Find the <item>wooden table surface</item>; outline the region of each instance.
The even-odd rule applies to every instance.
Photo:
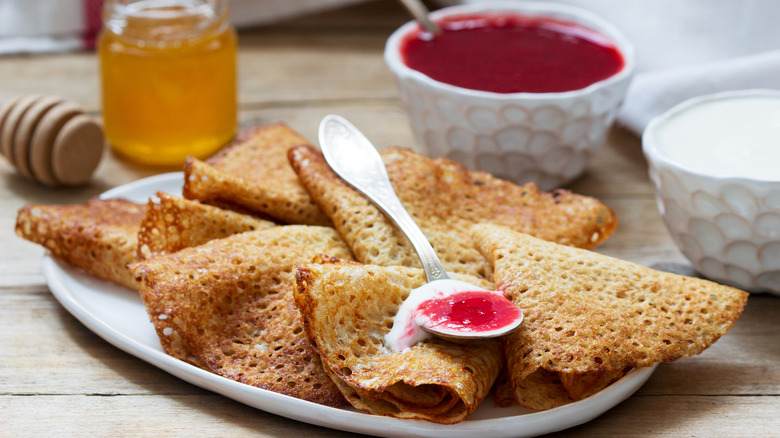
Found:
[[[51,295],[41,269],[42,248],[18,238],[13,231],[16,212],[24,203],[80,203],[110,188],[168,170],[141,168],[122,161],[108,153],[90,185],[75,189],[50,189],[26,181],[0,158],[0,419],[0,436],[315,436],[344,437],[357,435],[301,423],[257,410],[182,381],[110,345],[78,322]],[[382,0],[239,33],[240,118],[242,127],[284,121],[314,141],[318,122],[325,114],[338,113],[350,119],[380,146],[416,145],[397,97],[395,84],[382,59],[383,44],[391,31],[408,19],[397,3]],[[632,397],[590,423],[561,432],[559,436],[778,436],[780,429],[780,298],[754,295],[733,330],[700,356],[660,366],[647,383]],[[670,238],[656,209],[638,137],[616,127],[584,176],[570,186],[573,191],[597,197],[616,211],[620,219],[617,231],[598,251],[650,266],[662,262],[687,263]],[[0,58],[0,101],[15,95],[36,93],[59,95],[77,102],[93,113],[100,114],[97,62],[94,52]]]

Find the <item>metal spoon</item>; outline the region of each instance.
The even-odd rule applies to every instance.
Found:
[[[406,210],[394,191],[382,158],[374,146],[360,131],[344,118],[336,115],[327,115],[321,122],[319,128],[319,141],[325,159],[332,169],[349,184],[370,199],[408,238],[419,256],[429,284],[433,283],[443,289],[451,288],[460,281],[450,279],[439,258],[423,233]],[[517,329],[522,320],[522,312],[520,317],[507,326],[488,332],[445,332],[423,325],[422,329],[436,336],[449,339],[483,339],[505,335]],[[485,290],[476,285],[472,290]]]
[[[399,0],[415,19],[425,30],[434,34],[439,34],[441,31],[438,25],[431,20],[428,16],[429,12],[423,3],[419,0]]]

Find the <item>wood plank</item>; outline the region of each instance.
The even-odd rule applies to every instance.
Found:
[[[775,436],[780,428],[780,417],[776,413],[780,397],[740,396],[716,397],[683,396],[679,397],[663,397],[635,395],[593,421],[559,434],[553,434],[548,437],[603,437],[607,436],[644,438],[649,437],[720,437]]]
[[[128,394],[192,394],[202,392],[198,388],[180,380],[116,348],[93,333],[72,316],[55,300],[46,287],[25,290],[0,292],[0,353],[3,359],[0,369],[0,394],[25,395],[50,394],[82,394],[105,395]]]
[[[208,437],[225,436],[289,437],[294,436],[355,437],[360,435],[299,423],[242,405],[222,397],[207,395],[179,396],[115,396],[107,397],[74,395],[28,397],[0,396],[0,427],[7,436],[50,436],[54,430],[57,436],[119,436],[151,437],[168,436]],[[686,396],[680,397],[636,396],[631,398],[589,423],[547,437],[594,437],[615,436],[633,438],[676,436],[726,437],[741,436],[775,436],[780,426],[780,417],[775,413],[780,398],[753,396],[709,397]]]
[[[220,396],[208,394],[186,396],[174,395],[148,396],[119,395],[113,396],[75,395],[42,395],[34,397],[0,395],[0,435],[12,437],[59,436],[120,437],[128,436],[137,437],[185,436],[190,437],[300,437],[307,436],[348,438],[363,436],[297,422],[249,407]]]
[[[653,193],[647,173],[647,165],[642,152],[640,139],[630,132],[617,126],[609,131],[604,146],[593,155],[583,177],[573,183],[571,187],[574,191],[591,194],[598,197],[610,195],[652,197]]]

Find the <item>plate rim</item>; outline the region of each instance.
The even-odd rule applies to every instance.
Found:
[[[89,275],[46,252],[42,260],[43,272],[50,290],[61,305],[87,328],[115,347],[164,371],[189,383],[258,409],[298,421],[338,430],[388,437],[414,436],[455,438],[472,436],[476,432],[490,432],[492,437],[527,437],[564,430],[590,421],[616,406],[637,391],[651,376],[659,364],[633,370],[607,388],[585,399],[553,409],[497,418],[466,420],[456,424],[444,425],[421,420],[412,420],[374,415],[354,410],[326,406],[237,382],[199,368],[153,348],[119,329],[84,306],[78,298],[78,293],[66,286],[65,278],[78,282],[76,274]],[[182,183],[183,172],[170,172],[143,178],[105,191],[99,197],[103,199],[124,197],[139,191],[152,198],[162,184]],[[130,290],[106,281],[106,286]]]

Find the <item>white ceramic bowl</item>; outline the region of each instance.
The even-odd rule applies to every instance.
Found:
[[[405,65],[399,52],[403,37],[419,28],[415,22],[409,22],[394,32],[388,39],[384,53],[385,61],[396,77],[401,101],[407,112],[416,138],[424,153],[433,157],[443,156],[459,162],[474,170],[484,170],[502,178],[521,183],[534,181],[543,189],[548,190],[569,182],[583,172],[591,155],[601,146],[625,94],[635,67],[634,52],[630,43],[616,28],[588,11],[562,4],[526,2],[480,2],[472,4],[444,8],[433,12],[430,18],[437,20],[447,16],[478,13],[506,12],[527,16],[541,16],[576,23],[601,33],[614,43],[624,58],[624,67],[613,76],[578,90],[552,93],[498,93],[466,89],[440,82]]]
[[[761,174],[757,168],[753,177],[733,176],[724,171],[708,170],[704,158],[692,166],[689,159],[671,156],[686,151],[678,148],[704,148],[706,155],[708,141],[701,138],[701,130],[694,127],[684,134],[690,139],[684,144],[677,144],[677,149],[669,149],[670,138],[661,131],[686,110],[700,111],[706,105],[720,102],[734,106],[735,99],[757,97],[775,98],[780,107],[780,91],[758,90],[745,90],[708,95],[684,102],[651,121],[643,135],[643,150],[649,165],[649,175],[654,185],[658,207],[675,242],[696,270],[708,278],[751,291],[760,291],[780,294],[780,169],[771,177],[772,170]],[[746,131],[733,140],[733,166],[737,168],[744,156],[745,143],[752,136]],[[708,128],[716,135],[728,136],[717,131],[724,123],[713,119]],[[770,117],[769,123],[777,123],[780,112]],[[678,129],[685,129],[685,123],[678,123]],[[704,118],[709,113],[700,113]],[[780,163],[769,163],[774,167]]]

